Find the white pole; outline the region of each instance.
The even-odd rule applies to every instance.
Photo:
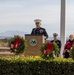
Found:
[[[60,25],[60,39],[62,43],[62,45],[60,53],[61,57],[63,57],[63,53],[64,47],[66,40],[66,30],[65,17],[65,9],[66,11],[65,7],[66,9],[65,3],[66,5],[66,0],[61,0],[61,18],[60,22],[61,20]]]

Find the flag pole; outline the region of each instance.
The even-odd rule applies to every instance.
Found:
[[[65,19],[66,13],[65,15],[66,9],[66,0],[61,0],[61,13],[60,26],[60,39],[62,43],[62,45],[60,53],[60,57],[63,57],[63,53],[64,47],[66,40],[66,26]]]

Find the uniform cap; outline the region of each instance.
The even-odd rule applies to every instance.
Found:
[[[56,33],[54,33],[53,36],[58,36],[58,34]]]
[[[34,22],[41,22],[41,20],[39,19],[35,19]]]

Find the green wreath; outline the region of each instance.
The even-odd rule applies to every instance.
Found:
[[[25,52],[26,48],[26,42],[23,37],[21,37],[17,35],[18,36],[13,36],[15,37],[11,39],[10,44],[10,51],[16,54],[17,55]]]
[[[57,51],[59,51],[59,47],[58,46],[55,42],[51,43],[52,42],[49,42],[45,43],[42,45],[40,51],[41,49],[41,57],[45,59],[50,59],[56,57],[58,57],[59,52]]]
[[[74,44],[70,50],[70,56],[74,61]]]

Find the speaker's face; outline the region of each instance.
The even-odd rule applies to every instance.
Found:
[[[41,25],[41,23],[39,22],[37,22],[35,23],[37,28],[39,28]]]

